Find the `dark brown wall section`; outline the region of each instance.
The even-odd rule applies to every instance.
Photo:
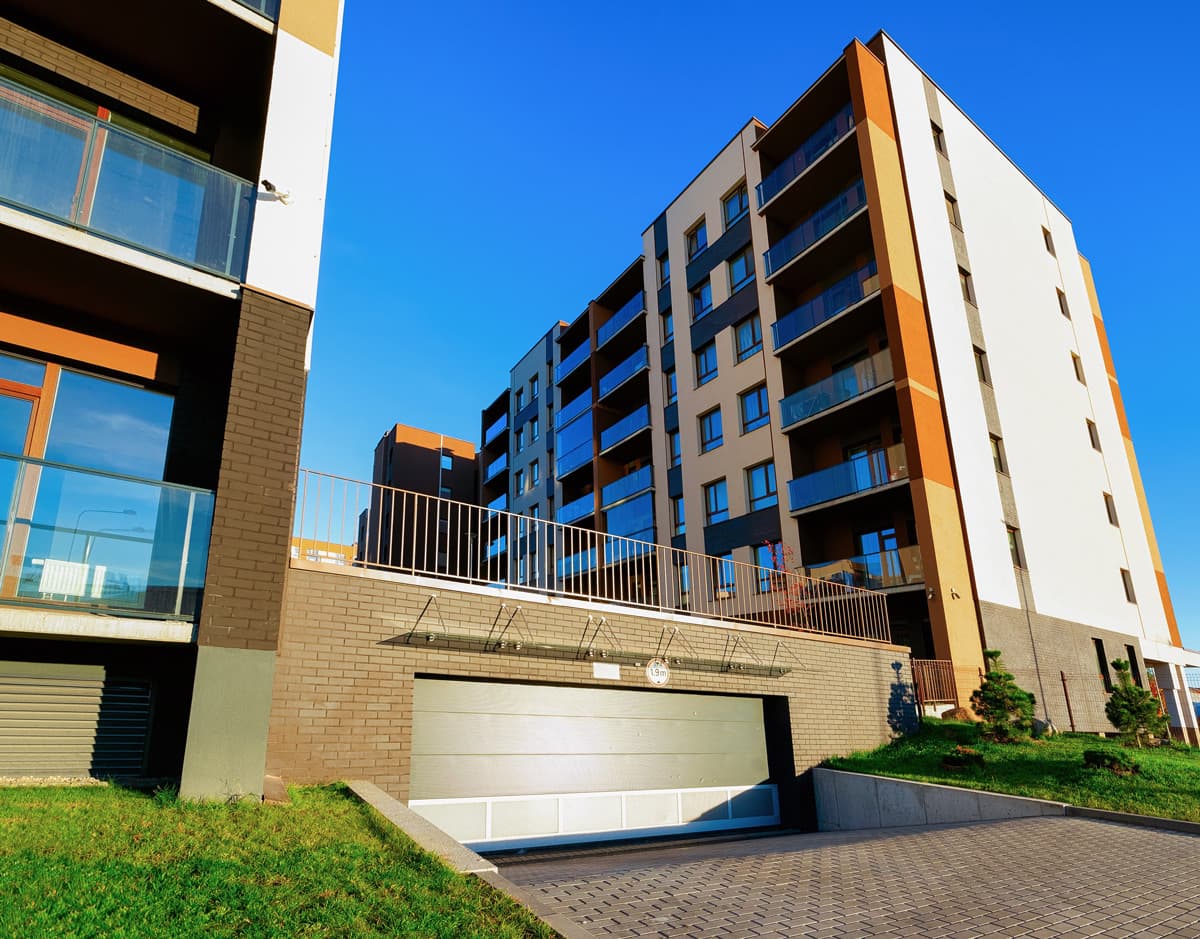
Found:
[[[199,644],[235,648],[275,650],[278,635],[293,512],[305,387],[305,346],[312,311],[244,287],[234,360],[199,636]]]

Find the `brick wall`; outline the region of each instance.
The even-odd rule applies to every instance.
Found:
[[[305,349],[311,311],[244,287],[236,344],[199,633],[199,644],[274,651],[278,635],[294,505],[305,386]]]
[[[199,111],[197,106],[75,51],[0,17],[0,49],[94,91],[106,98],[122,102],[130,108],[152,116],[194,134],[197,128]]]
[[[591,662],[551,660],[479,651],[456,651],[433,644],[381,644],[412,629],[432,593],[439,598],[420,620],[420,634],[448,632],[486,635],[503,603],[523,608],[516,622],[534,642],[578,647],[589,613],[604,614],[624,651],[654,653],[667,626],[678,625],[683,639],[675,639],[671,654],[722,661],[731,637],[741,637],[764,664],[775,656],[792,669],[785,677],[773,678],[673,669],[668,690],[782,696],[788,698],[793,764],[799,774],[829,755],[872,747],[890,738],[889,707],[911,719],[911,705],[896,706],[894,698],[911,696],[907,649],[888,645],[810,637],[771,629],[723,627],[690,620],[639,616],[568,601],[475,588],[457,589],[448,583],[359,570],[319,570],[296,563],[289,572],[268,742],[267,772],[298,783],[353,778],[371,780],[401,800],[408,795],[414,675],[437,675],[604,687],[650,688],[643,669],[624,664],[618,681],[594,680]],[[737,661],[752,662],[751,656],[739,652]]]

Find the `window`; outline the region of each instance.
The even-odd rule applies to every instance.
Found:
[[[1136,603],[1136,599],[1133,582],[1130,571],[1126,569],[1121,569],[1120,571],[1126,598],[1129,603]]]
[[[708,247],[707,239],[706,222],[702,219],[692,230],[687,233],[687,255],[689,261],[693,259]]]
[[[670,282],[670,265],[669,256],[665,255],[658,259],[659,285],[664,286]]]
[[[741,362],[762,349],[762,336],[760,320],[756,314],[738,323],[735,328],[737,362]]]
[[[944,194],[947,213],[950,224],[961,231],[962,226],[957,199],[946,191]]]
[[[1043,226],[1042,231],[1046,249],[1052,256],[1056,256],[1053,240],[1050,231]]]
[[[743,434],[769,424],[769,409],[766,384],[762,384],[739,395],[740,411]]]
[[[1084,385],[1087,384],[1083,369],[1081,357],[1074,353],[1071,353],[1071,358],[1075,376],[1080,383]]]
[[[931,127],[934,145],[937,153],[946,156],[947,152],[943,130],[935,123],[931,122]]]
[[[697,321],[712,311],[711,282],[707,279],[691,291],[691,306],[693,322]]]
[[[1113,688],[1109,667],[1102,640],[1094,637],[1093,642],[1097,657],[1097,661],[1101,678],[1106,692],[1111,693]]]
[[[730,287],[731,294],[754,280],[754,266],[753,252],[751,247],[748,247],[727,261]]]
[[[712,559],[714,594],[714,599],[727,599],[736,594],[736,567],[734,563],[732,552],[731,551]]]
[[[697,386],[703,385],[717,376],[717,359],[715,341],[709,341],[695,353],[696,375],[696,382]]]
[[[726,480],[722,478],[703,487],[705,504],[705,524],[709,525],[729,519],[728,508]]]
[[[525,444],[525,431],[523,427],[517,430],[515,437],[515,448],[517,452],[521,452],[524,448]]]
[[[700,452],[704,453],[721,446],[723,442],[722,421],[720,408],[718,407],[699,417],[700,431]]]
[[[530,398],[532,400],[537,398],[539,394],[540,382],[539,375],[536,374],[531,377],[529,382]]]
[[[1062,290],[1056,289],[1057,297],[1060,311],[1064,317],[1071,320],[1071,316],[1065,293]]]
[[[529,471],[530,475],[530,487],[535,487],[540,483],[540,468],[539,461],[535,460],[530,463]]]
[[[690,584],[689,567],[687,561],[676,561],[675,565],[676,573],[676,582],[678,587],[679,597],[678,608],[683,609],[688,609],[690,590]]]
[[[686,533],[686,520],[684,500],[683,496],[676,496],[671,498],[672,508],[672,531],[673,535],[681,535]]]
[[[529,424],[529,430],[531,442],[539,439],[540,433],[540,427],[539,418],[535,416],[530,419]]]
[[[1002,438],[993,434],[990,437],[992,455],[996,471],[1000,473],[1008,474],[1008,469]]]
[[[776,560],[780,555],[780,542],[770,542],[754,546],[754,562],[757,568],[757,589],[759,593],[765,593],[772,592],[781,580],[777,575]]]
[[[443,485],[439,487],[440,496],[443,498],[450,498],[452,494],[451,487]]]
[[[440,459],[440,467],[442,471],[451,471],[453,468],[453,458],[451,454],[442,453]]]
[[[1026,564],[1019,529],[1012,526],[1007,526],[1008,541],[1013,564],[1016,568],[1026,569]]]
[[[774,462],[767,462],[750,468],[746,472],[748,501],[750,510],[755,511],[777,505],[778,499]]]
[[[668,438],[669,462],[669,467],[678,466],[681,462],[681,438],[678,430],[669,433]]]
[[[1088,418],[1086,423],[1091,445],[1097,452],[1102,452],[1101,444],[1096,424]]]
[[[524,492],[524,470],[517,470],[514,474],[514,492],[518,496]]]
[[[985,350],[978,347],[973,347],[974,356],[978,377],[981,383],[991,385],[991,379]]]
[[[677,387],[676,370],[673,368],[664,372],[664,376],[666,396],[666,405],[669,406],[677,402]]]
[[[1133,645],[1126,644],[1125,648],[1132,679],[1135,685],[1139,687],[1143,687],[1141,674],[1137,659],[1136,650]]]
[[[724,198],[723,203],[723,212],[725,227],[727,229],[747,212],[749,205],[747,185],[743,181],[735,191]]]
[[[524,405],[524,388],[518,388],[514,394],[514,411],[520,411]]]
[[[529,517],[535,520],[540,519],[540,504],[534,504],[529,511]]]
[[[662,315],[663,344],[665,344],[672,341],[674,337],[673,318],[672,314],[669,310]]]
[[[1107,517],[1111,525],[1119,527],[1119,521],[1114,499],[1110,493],[1105,492],[1103,495]]]
[[[960,284],[964,300],[972,305],[976,305],[976,298],[973,286],[972,275],[965,269],[960,266],[959,271]]]

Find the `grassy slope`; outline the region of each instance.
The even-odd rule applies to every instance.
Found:
[[[825,765],[834,768],[1053,800],[1084,806],[1200,822],[1200,750],[1168,748],[1143,749],[1125,748],[1113,740],[1101,740],[1087,735],[1065,734],[1044,740],[1013,744],[993,744],[979,741],[976,725],[951,722],[925,721],[919,734],[900,739],[875,750],[827,760]],[[1139,774],[1121,777],[1104,770],[1083,769],[1084,749],[1119,748],[1142,766]],[[959,743],[974,747],[985,757],[985,767],[956,772],[941,769],[941,759]]]
[[[307,936],[552,937],[556,934],[522,908],[478,880],[453,873],[339,787],[294,790],[292,806],[158,804],[151,797],[122,789],[0,788],[0,935],[29,937]]]

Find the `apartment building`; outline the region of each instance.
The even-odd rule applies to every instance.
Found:
[[[554,520],[727,559],[706,572],[679,565],[672,602],[727,596],[734,562],[795,570],[827,582],[884,590],[894,641],[909,646],[940,700],[963,703],[978,684],[984,647],[1001,648],[1007,664],[1041,702],[1038,713],[1065,729],[1104,730],[1110,659],[1131,659],[1139,680],[1157,689],[1177,733],[1198,739],[1181,669],[1198,658],[1182,648],[1090,270],[1067,217],[886,34],[852,43],[772,126],[752,118],[642,233],[642,255],[555,335]],[[514,462],[513,435],[522,432],[512,386],[483,415],[493,466]],[[500,474],[485,495],[515,494]]]
[[[289,551],[309,335],[315,305],[341,16],[338,0],[181,0],[167,5],[136,0],[84,5],[12,0],[0,21],[0,400],[3,567],[0,582],[0,681],[7,702],[0,717],[0,774],[179,776],[186,795],[261,793],[268,714]]]

